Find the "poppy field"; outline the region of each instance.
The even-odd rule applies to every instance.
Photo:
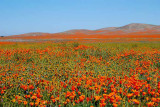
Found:
[[[0,107],[156,107],[160,106],[160,43],[75,43],[77,42],[69,43],[65,43],[6,43],[0,44]]]

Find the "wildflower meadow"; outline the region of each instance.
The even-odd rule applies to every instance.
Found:
[[[156,107],[160,106],[160,43],[98,43],[80,43],[74,42],[70,43],[66,42],[58,43],[47,42],[41,43],[0,43],[0,107]]]

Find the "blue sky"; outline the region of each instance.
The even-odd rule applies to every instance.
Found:
[[[107,27],[116,27],[125,25],[131,23],[142,23],[160,25],[160,0],[0,0],[0,34],[5,36],[10,35],[20,34],[32,32],[46,32],[53,33],[60,32],[72,29],[90,29],[92,30]]]

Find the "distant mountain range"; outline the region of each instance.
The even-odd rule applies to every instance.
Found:
[[[140,32],[138,33],[160,33],[160,26],[156,25],[147,24],[133,23],[131,24],[130,24],[120,27],[109,27],[96,30],[89,30],[83,29],[71,30],[63,32],[61,33],[70,34],[74,34],[78,33],[91,35],[96,34],[110,35],[113,34],[125,34],[136,33]]]
[[[156,35],[156,37],[160,38],[160,26],[158,25],[145,24],[137,23],[133,23],[120,27],[109,27],[95,30],[79,29],[68,30],[68,31],[56,33],[43,33],[39,32],[29,33],[19,35],[15,35],[9,36],[7,38],[11,37],[11,38],[15,37],[20,38],[33,38],[40,39],[38,38],[44,39],[48,37],[49,38],[91,38],[108,37],[121,37],[126,35],[130,36],[129,35],[133,36],[134,35],[139,35],[135,37],[137,37],[141,35]]]

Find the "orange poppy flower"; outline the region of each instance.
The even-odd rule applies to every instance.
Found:
[[[34,102],[30,102],[30,106],[34,106]]]
[[[96,96],[94,97],[97,102],[101,97],[102,96],[100,96]]]
[[[26,105],[27,105],[28,102],[27,101],[23,101],[23,104]]]
[[[140,102],[136,99],[134,99],[132,100],[133,104],[137,104],[137,106]]]

